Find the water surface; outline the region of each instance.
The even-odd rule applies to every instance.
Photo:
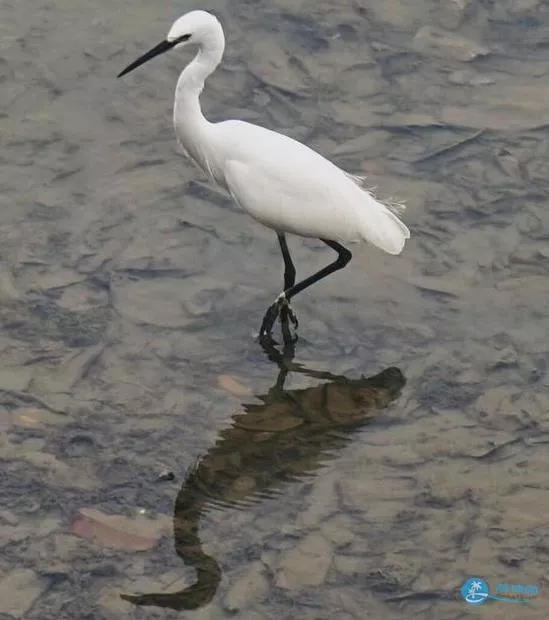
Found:
[[[215,453],[216,442],[231,435],[230,426],[275,385],[280,369],[253,340],[263,312],[281,288],[283,268],[275,236],[239,211],[178,154],[171,125],[172,90],[186,53],[165,55],[121,81],[113,78],[125,65],[160,40],[179,13],[200,4],[43,0],[29,7],[11,0],[3,2],[0,22],[2,165],[0,176],[0,457],[2,461],[0,527],[0,618],[242,618],[254,620],[270,618],[466,618],[478,613],[458,597],[466,577],[479,575],[491,583],[536,584],[542,592],[528,607],[498,603],[482,606],[483,618],[543,618],[548,614],[547,553],[549,386],[547,360],[549,118],[548,101],[549,10],[542,2],[322,0],[209,3],[225,25],[228,47],[223,64],[208,83],[202,100],[209,119],[243,118],[302,139],[353,173],[366,174],[380,196],[405,201],[412,237],[401,257],[391,257],[367,246],[354,246],[350,266],[294,300],[301,326],[293,362],[319,374],[289,372],[283,388],[291,394],[320,394],[323,373],[353,381],[397,366],[407,384],[348,435],[332,428],[330,457],[319,462],[296,433],[283,459],[298,469],[273,495],[237,508],[222,506],[203,515],[197,528],[202,551],[216,561],[218,582],[194,611],[131,604],[119,594],[183,591],[196,581],[192,562],[182,562],[174,547],[172,518],[179,493],[196,464],[210,455],[241,493],[253,491],[258,472],[273,472],[269,449],[255,470]],[[310,274],[333,258],[321,243],[293,238],[288,241],[300,276]],[[280,405],[270,422],[292,426],[292,414]],[[313,399],[303,410],[316,414],[324,409]],[[175,480],[157,479],[163,471],[173,472]]]

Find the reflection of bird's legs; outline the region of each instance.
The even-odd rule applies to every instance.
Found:
[[[293,372],[306,375],[312,378],[331,381],[345,380],[345,377],[328,372],[305,368],[302,364],[294,362],[296,339],[288,339],[284,338],[284,346],[282,352],[277,348],[275,341],[270,336],[260,339],[260,343],[269,360],[278,366],[279,372],[275,385],[270,389],[276,394],[280,394],[283,390],[288,373]],[[284,335],[284,324],[282,330]]]
[[[284,290],[267,310],[263,319],[259,334],[260,340],[270,337],[273,325],[279,315],[284,323],[284,315],[288,321],[288,317],[297,328],[297,319],[289,304],[291,298],[313,284],[347,265],[352,257],[352,253],[339,243],[330,240],[322,239],[323,242],[339,254],[337,259],[322,269],[301,281],[293,284]],[[284,235],[279,234],[279,240],[285,263],[285,284],[295,279],[295,269],[291,260]]]
[[[284,340],[284,347],[281,353],[273,339],[269,336],[259,341],[269,360],[277,365],[279,369],[279,374],[276,382],[272,389],[276,390],[279,392],[283,389],[286,378],[289,372],[293,372],[306,375],[312,378],[331,381],[336,381],[345,380],[345,377],[341,375],[335,375],[328,371],[323,371],[306,368],[301,364],[293,361],[295,354],[295,340]]]
[[[282,323],[282,329],[284,345],[282,352],[277,348],[275,341],[272,338],[270,334],[260,339],[260,343],[268,358],[272,362],[279,368],[279,373],[275,384],[270,391],[274,390],[278,394],[283,391],[286,378],[289,372],[293,370],[292,365],[292,361],[295,355],[295,346],[297,339],[292,337],[288,323]]]

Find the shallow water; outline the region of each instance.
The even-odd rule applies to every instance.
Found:
[[[210,2],[225,25],[228,46],[224,63],[208,83],[202,99],[209,118],[242,117],[302,139],[352,172],[366,174],[380,196],[405,201],[412,237],[401,257],[389,257],[370,247],[354,246],[350,266],[294,300],[301,324],[293,363],[275,402],[260,400],[279,379],[279,369],[253,339],[263,312],[283,283],[276,237],[243,214],[178,154],[171,124],[172,89],[184,58],[168,54],[121,81],[113,78],[127,63],[160,40],[174,17],[199,3],[95,2],[47,0],[28,7],[12,0],[0,7],[2,167],[0,171],[0,454],[4,474],[0,479],[0,618],[246,618],[396,618],[455,619],[478,615],[458,594],[463,581],[474,574],[496,584],[535,584],[541,592],[529,605],[485,604],[484,618],[546,618],[548,610],[549,411],[547,353],[549,142],[549,8],[537,0],[482,2],[462,0],[294,0]],[[215,487],[224,504],[199,516],[196,544],[220,567],[217,579],[209,564],[208,588],[195,611],[133,605],[119,595],[182,591],[196,582],[193,557],[179,557],[174,549],[172,518],[178,495],[202,461],[215,482],[229,478],[230,487]],[[294,430],[297,410],[310,422],[336,405],[317,401],[329,373],[350,380],[372,375],[396,366],[407,380],[401,392],[366,406],[368,425],[325,428],[317,444]],[[332,258],[320,242],[289,239],[299,275],[312,273]],[[254,405],[253,442],[283,434],[284,439],[250,455],[229,428]],[[272,467],[273,451],[283,453],[283,470]],[[235,507],[239,492],[252,500]],[[346,403],[346,416],[359,411]]]

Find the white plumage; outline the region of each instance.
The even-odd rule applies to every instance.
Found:
[[[242,121],[227,121],[214,126],[222,144],[231,144],[231,152],[226,154],[221,168],[224,172],[224,183],[236,202],[261,223],[280,232],[287,232],[306,237],[326,238],[341,242],[368,241],[389,253],[396,254],[401,252],[409,231],[391,211],[360,186],[348,175],[317,152],[289,137]]]
[[[387,204],[380,203],[363,185],[361,178],[348,174],[318,153],[292,138],[253,124],[238,120],[210,123],[202,114],[199,99],[205,80],[215,69],[222,58],[225,42],[221,24],[213,15],[204,11],[192,11],[179,18],[172,26],[165,40],[126,68],[121,76],[162,52],[189,44],[198,45],[198,53],[182,72],[177,83],[174,108],[174,126],[178,141],[186,154],[220,186],[227,190],[238,205],[258,221],[277,232],[285,263],[285,289],[266,313],[260,333],[268,336],[279,311],[283,320],[288,317],[298,324],[287,300],[306,287],[347,264],[352,255],[339,243],[365,240],[390,254],[400,254],[411,233]],[[285,233],[321,239],[338,252],[338,259],[323,270],[295,285],[295,271],[286,244]]]

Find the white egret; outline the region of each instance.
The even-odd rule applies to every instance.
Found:
[[[198,46],[197,54],[181,73],[177,82],[173,116],[176,136],[185,153],[218,185],[227,191],[238,205],[255,219],[276,232],[284,261],[284,290],[266,311],[260,330],[260,338],[269,337],[278,315],[287,329],[289,318],[297,328],[297,319],[289,304],[290,299],[314,283],[347,265],[353,255],[340,243],[365,240],[390,254],[400,254],[410,231],[391,210],[391,205],[383,204],[362,186],[362,180],[347,173],[310,148],[287,136],[247,122],[236,120],[211,123],[203,115],[199,100],[206,79],[220,63],[225,47],[224,31],[215,15],[195,9],[175,21],[163,41],[129,65],[117,77],[122,76],[163,52],[191,44]],[[287,246],[286,233],[319,239],[339,254],[336,260],[312,275],[296,283],[296,272]]]

